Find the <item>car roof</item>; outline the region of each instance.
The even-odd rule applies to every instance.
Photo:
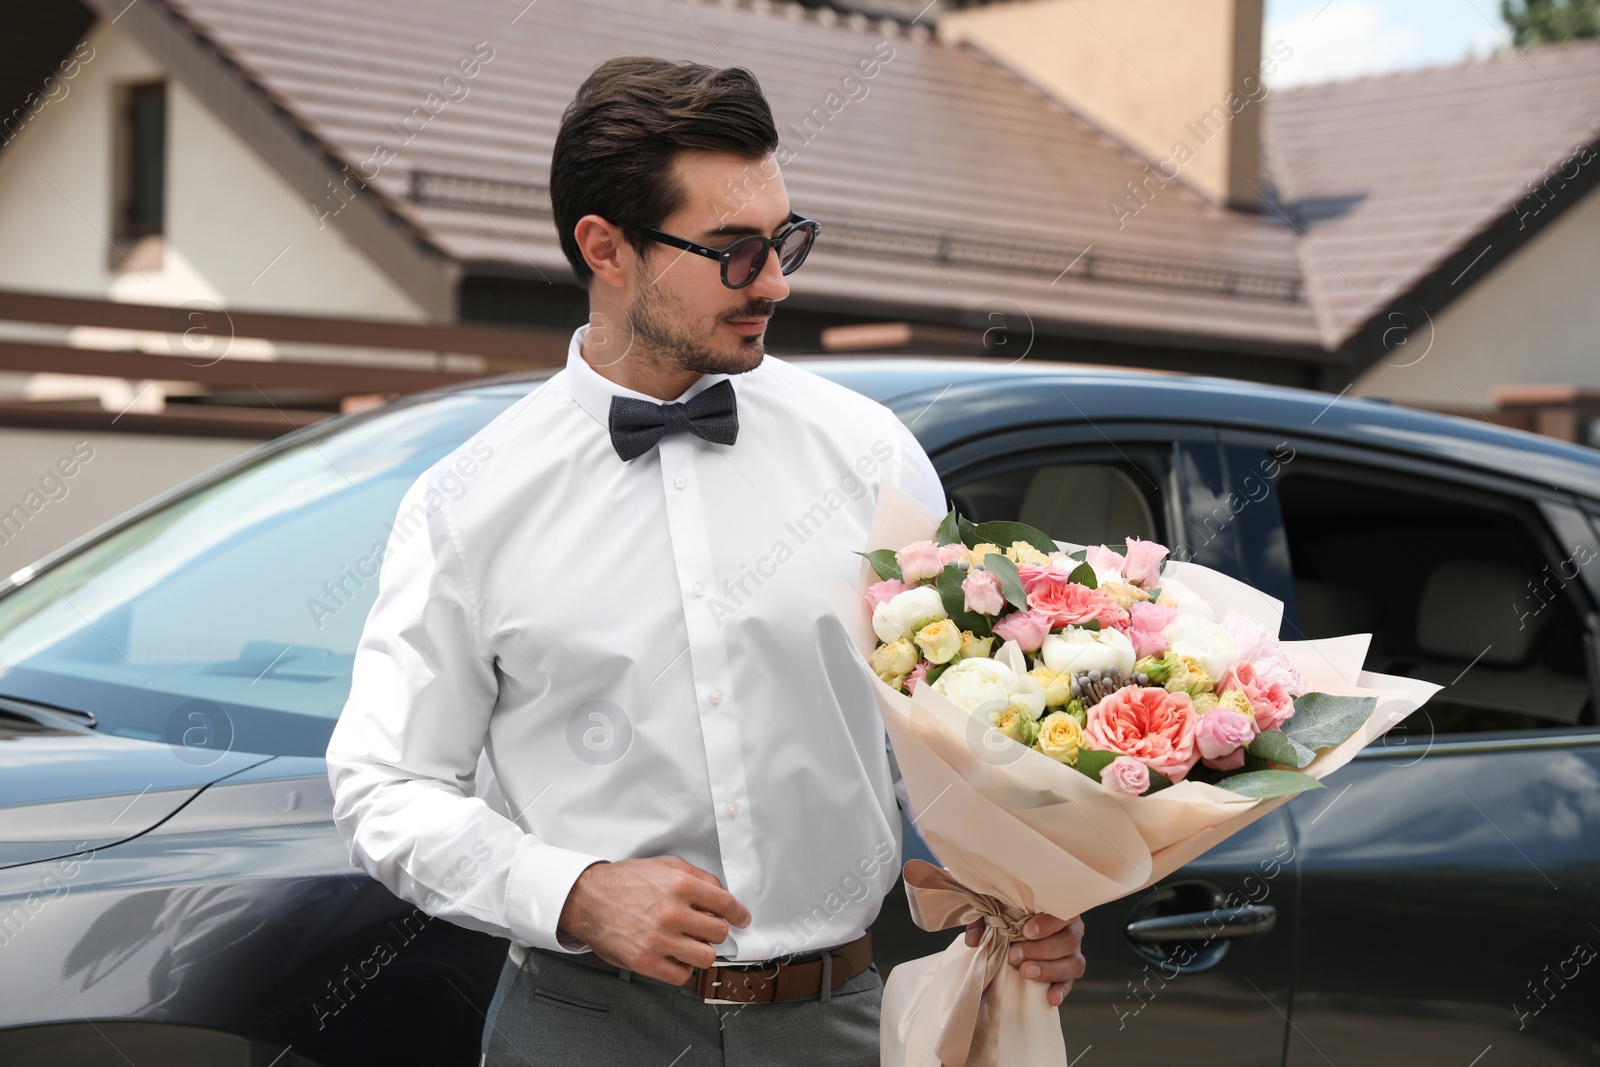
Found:
[[[1379,399],[1173,372],[1042,361],[897,355],[889,356],[780,356],[886,405],[909,421],[930,456],[957,443],[1004,427],[1069,422],[1091,423],[1150,422],[1215,425],[1356,443],[1376,450],[1421,455],[1453,464],[1485,470],[1600,500],[1600,451],[1500,425],[1393,404]],[[523,390],[552,371],[500,376],[455,388],[494,388],[497,382]]]

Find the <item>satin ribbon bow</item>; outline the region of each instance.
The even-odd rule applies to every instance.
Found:
[[[1010,943],[1026,939],[1022,929],[1038,913],[1025,911],[999,898],[968,889],[942,868],[918,859],[907,862],[903,874],[911,915],[920,929],[935,931],[983,919],[985,927],[982,939],[971,955],[935,1048],[944,1067],[995,1067],[998,1063],[998,977],[1006,963]]]
[[[660,404],[638,398],[612,395],[609,413],[609,427],[612,444],[620,458],[626,461],[646,452],[666,434],[686,431],[718,444],[734,444],[738,428],[734,389],[729,379],[724,379],[683,402]]]

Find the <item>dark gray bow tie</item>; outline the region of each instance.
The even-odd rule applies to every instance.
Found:
[[[683,402],[661,404],[637,398],[612,395],[609,415],[609,428],[612,443],[621,460],[630,460],[648,451],[666,434],[687,431],[714,443],[734,444],[738,429],[735,396],[730,379],[724,379]]]

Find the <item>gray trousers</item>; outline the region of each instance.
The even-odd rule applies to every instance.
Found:
[[[536,1067],[639,1064],[651,1067],[756,1067],[791,1064],[812,1067],[872,1067],[877,1064],[882,981],[875,965],[836,990],[816,997],[763,1004],[708,1004],[689,990],[625,971],[619,973],[590,953],[567,955],[529,948],[519,967],[514,953],[509,954],[487,1014],[482,1043],[482,1067]]]

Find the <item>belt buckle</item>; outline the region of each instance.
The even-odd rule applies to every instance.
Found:
[[[705,969],[695,968],[692,974],[692,978],[697,994],[701,994],[704,983],[704,978],[708,971],[721,971],[725,965],[717,964],[710,968]],[[704,1003],[711,1004],[745,1005],[753,1003],[760,1003],[760,1001],[717,998],[701,995],[700,998]],[[781,972],[781,966],[774,962],[772,975],[763,974],[762,976],[771,980],[776,980]],[[716,981],[713,985],[721,984]],[[729,965],[735,967],[738,965]]]

